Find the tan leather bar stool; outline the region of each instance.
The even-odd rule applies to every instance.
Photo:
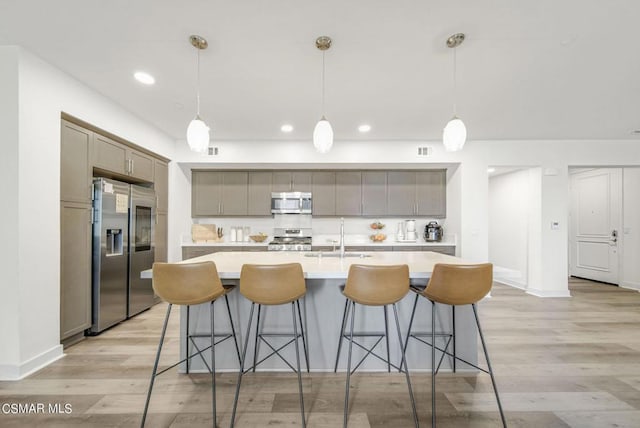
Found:
[[[399,343],[402,356],[400,368],[404,370],[412,406],[413,415],[415,426],[419,426],[414,398],[406,362],[396,303],[402,299],[409,291],[409,270],[407,265],[372,266],[368,265],[353,264],[350,267],[343,293],[350,305],[350,322],[349,343],[344,410],[344,421],[343,426],[347,428],[350,379],[352,373],[351,366],[355,318],[355,304],[370,306],[385,306],[392,305],[395,319]],[[369,349],[356,368],[372,353]]]
[[[298,329],[296,317],[296,303],[299,309],[299,299],[306,294],[306,286],[302,266],[298,263],[290,263],[286,264],[264,265],[244,264],[241,269],[240,284],[240,293],[252,302],[241,360],[231,420],[231,428],[234,426],[237,407],[246,356],[252,324],[255,305],[281,305],[291,303],[293,330],[292,339],[284,345],[277,349],[272,346],[262,337],[261,338],[274,351],[269,356],[254,364],[254,367],[273,355],[277,355],[297,373],[298,381],[300,407],[303,427],[306,427],[299,354],[298,338],[304,335],[298,333]],[[293,342],[295,346],[296,358],[296,364],[295,368],[280,355],[279,351]],[[266,333],[260,336],[268,336]]]
[[[429,282],[425,288],[412,287],[412,291],[416,292],[418,296],[423,296],[431,302],[432,327],[431,332],[431,343],[420,341],[431,346],[432,353],[431,357],[432,365],[432,426],[436,427],[436,376],[443,358],[445,354],[453,357],[454,361],[458,360],[490,375],[503,426],[507,426],[499,396],[484,337],[477,312],[476,304],[490,292],[493,279],[493,265],[489,263],[468,265],[436,264]],[[436,330],[436,324],[435,307],[436,303],[453,306],[471,305],[473,310],[478,331],[488,368],[487,370],[465,360],[447,351],[448,344],[442,349],[435,346]],[[407,342],[410,337],[418,338],[411,331],[416,306],[415,303],[407,335]],[[440,361],[437,367],[435,363],[436,349],[442,353]]]
[[[158,296],[168,303],[167,310],[158,347],[145,405],[141,426],[144,427],[155,378],[166,371],[199,355],[211,374],[212,386],[212,407],[214,426],[216,425],[216,391],[215,368],[215,346],[228,338],[233,337],[237,349],[238,348],[233,321],[227,300],[227,307],[232,333],[216,334],[214,326],[214,303],[218,298],[223,296],[227,299],[227,293],[231,291],[234,287],[224,287],[221,282],[214,262],[205,262],[185,264],[154,263],[152,285],[155,292]],[[158,372],[158,366],[167,327],[171,311],[173,305],[197,305],[210,302],[210,334],[211,346],[201,350],[196,346],[198,352],[191,355],[187,346],[186,350],[186,357],[180,361]],[[201,353],[211,348],[210,366]],[[220,336],[224,337],[216,343],[215,338]],[[187,339],[191,336],[187,327]]]

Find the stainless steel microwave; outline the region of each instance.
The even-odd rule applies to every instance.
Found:
[[[273,192],[271,195],[271,213],[276,214],[312,214],[312,194],[309,192]]]

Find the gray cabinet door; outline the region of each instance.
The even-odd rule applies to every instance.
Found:
[[[431,171],[420,171],[416,173],[417,215],[423,216],[427,216],[435,218],[446,218],[446,170],[433,170]]]
[[[292,186],[292,190],[298,192],[312,192],[312,173],[308,171],[292,171],[291,174]]]
[[[85,204],[61,202],[61,239],[60,304],[60,334],[61,340],[82,332],[91,326],[91,257],[92,253],[91,212],[91,205]]]
[[[129,165],[129,175],[138,179],[153,183],[154,177],[154,158],[151,156],[141,152],[132,149],[128,149],[127,154]]]
[[[412,216],[416,214],[416,175],[414,171],[387,171],[387,214],[395,216]]]
[[[214,171],[192,171],[192,217],[215,216],[221,214],[221,195],[222,173]]]
[[[249,185],[248,183],[248,209],[247,214],[251,216],[271,216],[271,190],[272,186],[271,182],[273,174],[270,172],[250,171],[248,174]]]
[[[166,162],[159,160],[155,160],[154,173],[154,188],[157,200],[157,212],[168,213],[168,165]]]
[[[292,179],[292,175],[290,171],[274,171],[272,174],[272,192],[287,192],[292,191],[293,186]]]
[[[227,171],[222,173],[222,185],[221,189],[222,197],[221,210],[220,214],[227,216],[247,216],[248,182],[248,172],[244,171]]]
[[[455,246],[423,246],[421,251],[430,251],[444,254],[448,255],[455,256]]]
[[[155,236],[154,234],[155,243],[154,262],[167,262],[168,258],[168,241],[168,224],[167,213],[162,213],[156,210],[156,215]]]
[[[94,134],[93,151],[93,166],[100,169],[114,173],[125,175],[128,174],[128,166],[127,147],[113,140],[98,134]]]
[[[335,172],[327,171],[318,171],[312,173],[312,185],[311,190],[312,194],[313,214],[315,216],[333,216],[336,212],[336,190],[336,177]]]
[[[352,216],[361,215],[362,197],[362,176],[360,171],[338,171],[336,174],[336,185],[335,190],[336,194],[335,201],[335,214],[338,216]]]
[[[94,133],[69,122],[62,120],[61,125],[61,144],[60,199],[66,201],[72,202],[91,203],[92,195],[92,171],[89,163],[90,159],[90,152],[93,135]]]
[[[387,175],[385,171],[362,171],[362,214],[367,216],[384,215],[387,213]]]

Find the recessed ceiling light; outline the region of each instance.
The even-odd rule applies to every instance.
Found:
[[[293,131],[293,126],[290,124],[283,124],[280,129],[281,129],[281,131],[285,133],[289,133]]]
[[[371,130],[371,126],[368,124],[363,124],[359,126],[358,127],[358,131],[362,133],[366,133],[370,131]]]
[[[155,78],[149,74],[145,72],[141,71],[138,71],[134,73],[134,78],[141,83],[145,84],[146,85],[153,85],[155,82]]]
[[[491,167],[487,169],[487,173],[489,173],[490,174],[495,172],[496,170],[495,168]]]

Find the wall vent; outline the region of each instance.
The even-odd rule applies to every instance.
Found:
[[[219,153],[219,148],[217,147],[208,147],[208,155],[211,156],[217,156]]]
[[[423,146],[417,148],[417,152],[419,156],[429,156],[432,154],[433,148],[429,146]]]

